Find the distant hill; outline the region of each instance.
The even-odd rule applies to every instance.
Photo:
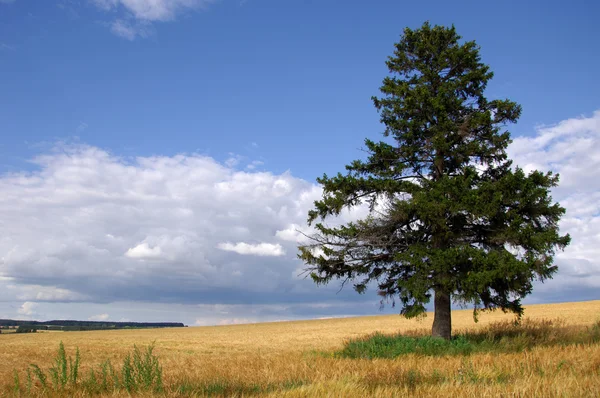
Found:
[[[142,328],[167,328],[184,327],[184,323],[168,322],[122,322],[100,321],[87,321],[65,320],[36,321],[24,320],[0,319],[0,327],[21,327],[29,329],[42,330],[61,330],[68,331],[91,330],[96,330]]]

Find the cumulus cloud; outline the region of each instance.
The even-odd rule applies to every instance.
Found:
[[[28,317],[29,317],[34,315],[38,313],[35,310],[38,305],[37,303],[33,302],[26,302],[21,305],[17,311],[18,314]]]
[[[101,302],[132,300],[167,302],[212,303],[267,302],[275,300],[303,301],[304,290],[312,288],[311,281],[298,285],[290,276],[298,265],[295,242],[278,241],[275,233],[305,219],[307,209],[320,194],[319,187],[287,174],[239,171],[201,155],[158,156],[122,159],[96,147],[63,145],[55,151],[41,155],[32,161],[39,168],[33,172],[11,173],[0,176],[0,273],[12,287],[10,295],[38,301],[82,301]]]
[[[291,224],[284,229],[276,231],[275,236],[280,239],[285,241],[292,242],[300,244],[304,244],[310,241],[309,237],[311,232],[311,228],[301,226],[297,224]]]
[[[102,314],[94,315],[88,318],[88,320],[93,321],[105,321],[109,319],[109,314],[104,313]]]
[[[214,2],[214,0],[91,0],[98,8],[107,12],[115,13],[118,17],[110,24],[110,30],[115,34],[129,40],[133,40],[137,37],[147,37],[150,32],[150,24],[154,22],[159,22],[172,21],[180,14],[187,11],[202,9]]]
[[[597,172],[594,168],[600,161],[596,145],[598,144],[600,127],[600,110],[589,117],[581,117],[564,120],[554,126],[541,126],[537,128],[535,136],[519,137],[515,138],[509,149],[509,155],[527,171],[534,169],[551,169],[562,174],[561,188],[569,190],[573,187],[577,189],[583,189],[597,191],[599,184],[582,184],[582,178],[597,182]]]
[[[553,190],[553,197],[567,210],[560,224],[561,232],[570,234],[573,242],[565,251],[557,254],[556,259],[559,269],[559,276],[536,289],[537,293],[550,294],[570,290],[573,297],[578,289],[593,288],[600,288],[600,221],[600,111],[596,111],[590,116],[582,116],[565,120],[555,125],[538,127],[534,135],[525,137],[517,137],[509,148],[509,156],[526,171],[537,170],[546,171],[550,170],[560,174],[560,185]]]
[[[224,243],[219,243],[218,248],[225,251],[229,251],[244,255],[269,256],[283,256],[285,252],[280,244],[258,243],[260,244],[249,244],[244,242],[240,242],[235,244],[228,242]]]
[[[130,258],[143,259],[160,259],[162,255],[162,249],[158,246],[150,247],[146,241],[132,248],[128,249],[125,255]]]

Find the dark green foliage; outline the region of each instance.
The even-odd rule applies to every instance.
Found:
[[[355,290],[362,294],[369,285],[376,284],[382,297],[399,298],[404,316],[413,317],[423,313],[434,292],[446,309],[435,308],[434,335],[450,338],[450,301],[475,304],[475,311],[500,309],[522,315],[521,299],[532,291],[533,280],[551,278],[557,269],[552,260],[556,249],[563,249],[570,241],[569,235],[559,236],[558,223],[565,210],[550,197],[550,189],[558,184],[558,175],[537,171],[527,174],[521,169],[512,165],[506,154],[511,134],[504,127],[520,118],[521,106],[509,100],[487,99],[483,93],[493,74],[480,59],[479,48],[473,41],[463,42],[454,29],[426,24],[415,30],[407,29],[387,62],[390,74],[380,87],[382,97],[372,98],[384,125],[384,141],[365,140],[368,159],[355,161],[346,167],[347,173],[317,179],[323,188],[323,197],[309,213],[308,221],[316,230],[311,243],[300,247],[299,257],[306,263],[314,281],[320,285],[335,279],[353,282]],[[338,226],[326,225],[323,220],[358,205],[369,205],[370,213],[365,219]]]
[[[348,341],[342,350],[336,353],[336,356],[355,359],[394,358],[408,354],[414,354],[427,356],[468,355],[474,353],[501,353],[520,352],[538,346],[593,344],[600,343],[599,322],[588,328],[579,328],[569,327],[550,321],[530,321],[517,324],[506,322],[493,324],[483,330],[465,333],[455,336],[450,341],[427,336],[386,335],[379,333]]]

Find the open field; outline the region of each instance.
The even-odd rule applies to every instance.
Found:
[[[12,396],[13,369],[21,371],[21,381],[28,364],[35,363],[46,369],[50,367],[60,341],[64,342],[68,355],[73,355],[77,346],[81,353],[81,377],[85,378],[90,368],[109,358],[117,368],[135,343],[142,347],[155,342],[155,353],[159,356],[163,371],[164,396],[181,396],[220,393],[242,396],[254,395],[278,397],[327,396],[418,396],[491,397],[504,396],[537,397],[545,396],[600,397],[600,344],[540,346],[520,353],[484,353],[461,356],[428,357],[411,354],[395,359],[344,359],[328,354],[340,349],[346,340],[378,331],[388,333],[419,330],[429,334],[432,318],[430,313],[424,320],[407,320],[396,315],[227,326],[160,329],[0,335],[0,395]],[[525,318],[535,320],[558,320],[563,328],[585,328],[600,320],[600,301],[527,306]],[[514,318],[500,312],[481,315],[479,323],[474,324],[471,310],[453,311],[454,332],[483,328],[491,323]],[[85,395],[77,391],[64,391],[64,395]]]

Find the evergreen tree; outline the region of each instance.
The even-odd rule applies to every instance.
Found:
[[[399,299],[403,316],[412,317],[423,314],[433,294],[435,311],[432,335],[449,339],[451,335],[451,302],[474,305],[474,317],[481,310],[501,309],[523,315],[521,300],[532,291],[533,281],[549,279],[558,269],[553,263],[554,252],[569,244],[570,236],[559,234],[558,223],[565,210],[551,200],[550,189],[558,184],[559,178],[551,172],[534,171],[527,174],[519,167],[512,167],[505,150],[511,141],[505,125],[518,121],[522,107],[509,100],[488,100],[483,94],[493,74],[481,61],[478,47],[474,41],[462,42],[454,27],[431,26],[426,22],[420,29],[412,30],[407,28],[387,62],[390,75],[384,79],[380,90],[383,96],[372,98],[385,128],[383,141],[366,140],[367,160],[357,160],[346,166],[347,173],[316,179],[323,187],[323,196],[309,213],[308,222],[316,228],[310,243],[299,247],[299,257],[307,264],[315,283],[323,284],[335,279],[352,282],[360,294],[371,284],[377,284],[380,296]],[[368,204],[370,211],[366,218],[339,226],[324,224],[325,218],[338,216],[342,210]]]

